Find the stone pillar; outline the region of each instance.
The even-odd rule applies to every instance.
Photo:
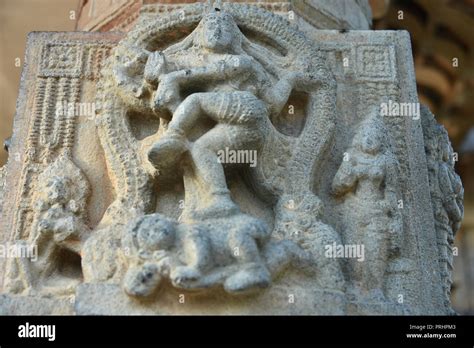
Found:
[[[342,29],[369,26],[367,2],[355,1],[328,8],[321,2],[243,4],[214,2],[182,5],[144,4],[132,28],[125,32],[30,33],[11,150],[20,155],[3,169],[0,241],[8,249],[0,260],[1,292],[0,312],[10,314],[380,314],[452,314],[449,298],[452,264],[452,240],[462,218],[463,187],[453,167],[453,154],[445,130],[437,125],[432,114],[418,102],[408,33],[392,31],[316,30],[318,23]],[[110,15],[87,21],[81,15],[80,27],[98,30],[116,28],[122,15],[133,18],[130,2],[116,2]],[[88,1],[83,8],[95,15],[103,12]]]
[[[320,0],[298,0],[288,1],[260,0],[254,1],[238,0],[233,2],[251,4],[282,15],[296,22],[298,26],[305,27],[309,26],[320,29],[329,29],[366,30],[370,28],[372,15],[368,0],[334,0],[330,1]],[[131,0],[84,0],[80,6],[81,11],[77,23],[77,30],[88,31],[129,31],[133,26],[141,12],[152,12],[164,15],[170,11],[179,9],[192,3],[201,2],[194,0],[143,0],[139,1]]]

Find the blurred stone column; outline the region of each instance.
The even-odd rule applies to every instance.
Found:
[[[238,0],[232,2],[239,2],[259,5],[266,9],[283,15],[292,16],[300,30],[306,31],[311,28],[328,29],[356,29],[363,30],[370,29],[372,21],[372,13],[368,0],[300,0],[284,1],[260,0],[254,1]],[[173,9],[179,8],[182,4],[198,2],[194,0],[143,0],[139,1],[131,0],[82,0],[80,7],[80,13],[77,24],[77,30],[88,31],[128,31],[135,23],[141,11],[148,12],[152,7],[154,13],[165,13]]]

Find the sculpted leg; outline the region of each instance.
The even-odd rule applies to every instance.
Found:
[[[257,240],[265,238],[267,234],[267,228],[264,224],[257,220],[247,221],[249,222],[242,221],[242,224],[231,231],[228,240],[231,253],[235,259],[241,266],[240,270],[225,281],[224,286],[225,290],[232,293],[242,293],[261,288],[265,288],[269,286],[271,282],[271,276],[260,255],[261,253],[257,244]]]
[[[226,147],[230,147],[233,145],[229,140],[224,125],[218,125],[200,138],[196,142],[193,146],[191,152],[195,174],[203,188],[202,192],[206,192],[208,196],[205,210],[212,214],[221,211],[232,211],[237,210],[237,206],[232,201],[230,197],[230,191],[228,190],[224,171],[216,152]]]
[[[187,136],[196,123],[202,115],[202,110],[200,104],[200,94],[193,94],[184,100],[176,110],[165,134],[158,142],[154,144],[148,154],[148,158],[153,165],[159,169],[167,168],[176,164],[182,154],[188,150],[187,141]]]
[[[211,267],[212,259],[210,242],[206,232],[201,230],[197,227],[193,226],[181,226],[180,228],[186,229],[181,245],[182,251],[182,261],[184,264],[177,267],[171,271],[170,278],[174,286],[182,288],[192,288],[194,284],[198,281],[201,276],[203,271],[207,271]]]
[[[176,164],[181,155],[188,150],[187,138],[200,119],[207,117],[212,119],[219,125],[227,125],[235,130],[223,139],[218,139],[212,142],[207,138],[207,142],[213,146],[214,151],[222,150],[227,147],[238,150],[242,150],[250,145],[259,143],[258,128],[259,122],[266,119],[267,111],[262,102],[250,93],[244,92],[236,92],[234,93],[195,93],[186,98],[175,111],[164,136],[153,146],[148,155],[150,161],[157,169]],[[210,157],[203,153],[207,161]],[[202,136],[196,143],[201,141]],[[221,140],[220,144],[217,140]]]

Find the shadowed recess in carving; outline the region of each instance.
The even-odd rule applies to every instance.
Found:
[[[127,112],[127,116],[130,128],[133,135],[137,140],[141,140],[156,133],[159,129],[160,123],[159,119],[154,115],[135,112],[129,111],[131,112]]]
[[[305,125],[307,116],[308,93],[300,92],[293,91],[279,115],[274,116],[271,120],[276,129],[283,134],[294,137],[296,137],[300,135]]]
[[[57,257],[58,269],[58,273],[62,276],[69,278],[78,280],[82,280],[81,256],[71,251],[66,249],[59,250]]]

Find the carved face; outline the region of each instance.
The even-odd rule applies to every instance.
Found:
[[[45,198],[46,202],[50,204],[63,203],[67,201],[69,197],[69,192],[68,185],[69,187],[69,182],[66,178],[60,177],[55,176],[48,181],[44,190]]]
[[[380,132],[378,128],[370,124],[366,124],[363,129],[359,130],[354,139],[353,144],[362,152],[367,154],[374,155],[380,152],[382,145],[382,141]]]
[[[169,250],[174,245],[175,235],[175,229],[173,225],[166,221],[162,220],[156,220],[154,224],[143,224],[140,229],[137,235],[137,240],[139,244],[140,248],[148,251],[165,250]]]
[[[203,18],[200,24],[200,30],[201,30],[199,43],[203,47],[212,51],[219,52],[226,52],[231,49],[237,39],[238,32],[238,28],[230,14],[220,11],[216,11],[210,13]]]
[[[375,136],[368,134],[366,134],[362,137],[361,142],[361,148],[363,152],[370,154],[374,154],[378,152],[380,148],[380,143],[379,139]]]

